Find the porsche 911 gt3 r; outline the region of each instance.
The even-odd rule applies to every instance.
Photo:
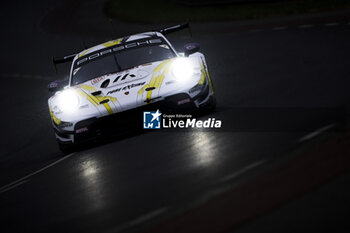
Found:
[[[60,81],[55,81],[49,85],[49,90],[57,92],[48,99],[49,109],[56,137],[61,149],[66,145],[70,145],[93,138],[101,134],[101,128],[122,128],[129,119],[131,115],[135,116],[135,110],[165,108],[171,111],[184,110],[193,110],[203,108],[215,108],[215,101],[214,92],[204,55],[198,51],[200,46],[196,43],[186,44],[182,54],[177,52],[163,34],[181,29],[188,25],[178,25],[155,32],[142,33],[114,40],[86,49],[79,53],[53,60],[56,64],[72,60],[68,86],[62,87]]]

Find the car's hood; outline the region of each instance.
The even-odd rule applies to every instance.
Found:
[[[83,114],[87,116],[93,115],[97,117],[123,111],[150,103],[158,101],[176,92],[177,93],[195,86],[199,81],[201,72],[200,57],[193,57],[191,58],[175,58],[153,63],[141,65],[124,71],[95,78],[86,82],[69,88],[73,90],[79,95],[80,103],[79,115]],[[173,70],[176,59],[186,59],[191,62],[194,72],[193,76],[189,79],[182,81],[175,77]],[[51,106],[55,105],[53,100],[51,100]],[[75,117],[70,114],[69,118]]]
[[[187,80],[184,82],[179,82],[174,75],[172,65],[176,59],[169,59],[167,60],[143,65],[114,74],[102,76],[86,82],[77,86],[79,88],[87,94],[96,97],[99,103],[104,100],[109,99],[108,102],[113,110],[120,111],[124,111],[134,107],[157,101],[175,92],[179,92],[184,88],[188,88],[188,86],[193,86],[199,81],[195,79]],[[187,58],[193,65],[195,70],[200,74],[200,67],[195,58]]]

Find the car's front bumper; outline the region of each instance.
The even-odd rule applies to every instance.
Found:
[[[143,111],[155,111],[158,109],[163,113],[189,113],[206,105],[209,101],[213,93],[210,86],[207,82],[206,85],[201,86],[199,91],[194,94],[189,92],[187,93],[181,93],[168,96],[156,102],[147,104],[147,105],[129,110],[102,117],[96,117],[85,119],[76,123],[72,131],[61,129],[54,125],[56,137],[59,143],[64,144],[76,143],[98,138],[107,135],[124,134],[130,131],[137,130],[141,130],[143,127]]]

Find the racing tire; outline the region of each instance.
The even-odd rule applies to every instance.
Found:
[[[72,143],[68,144],[66,144],[58,142],[58,146],[61,152],[63,152],[65,155],[70,153],[74,152],[74,145]]]
[[[215,96],[211,95],[213,96],[210,96],[208,101],[204,104],[206,105],[202,105],[198,111],[199,114],[209,114],[215,111],[216,107],[216,100]]]
[[[216,97],[213,95],[212,95],[209,100],[208,109],[208,110],[213,111],[216,109]]]
[[[209,98],[208,102],[201,108],[205,111],[211,112],[215,110],[216,108],[216,99],[214,95],[211,95]]]

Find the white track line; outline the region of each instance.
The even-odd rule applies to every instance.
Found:
[[[249,165],[231,174],[220,179],[220,182],[226,182],[235,178],[250,170],[263,164],[264,162],[265,164],[265,160],[261,160],[261,161],[256,162]]]
[[[304,142],[313,138],[328,130],[332,128],[337,125],[334,123],[332,124],[330,124],[326,126],[320,128],[315,131],[308,134],[302,137],[298,140],[299,144],[300,142]]]
[[[141,224],[142,223],[154,218],[164,213],[169,209],[167,208],[159,208],[161,209],[157,209],[139,217],[126,223],[108,230],[105,233],[125,232],[124,231],[130,228],[135,227]]]
[[[25,183],[29,182],[29,180],[24,180],[22,181],[17,183],[13,185],[1,190],[0,193],[3,193],[12,189]]]
[[[323,25],[327,27],[333,26],[336,26],[340,24],[335,22],[333,23],[328,23]]]
[[[59,163],[71,157],[75,153],[72,153],[68,155],[46,166],[38,170],[23,177],[19,179],[1,187],[0,189],[0,193],[6,192],[10,187],[12,188],[20,185],[21,184],[25,183],[24,181],[29,179],[31,177]]]
[[[311,28],[315,25],[309,24],[306,24],[302,25],[298,26],[298,27],[303,29],[304,28]]]

